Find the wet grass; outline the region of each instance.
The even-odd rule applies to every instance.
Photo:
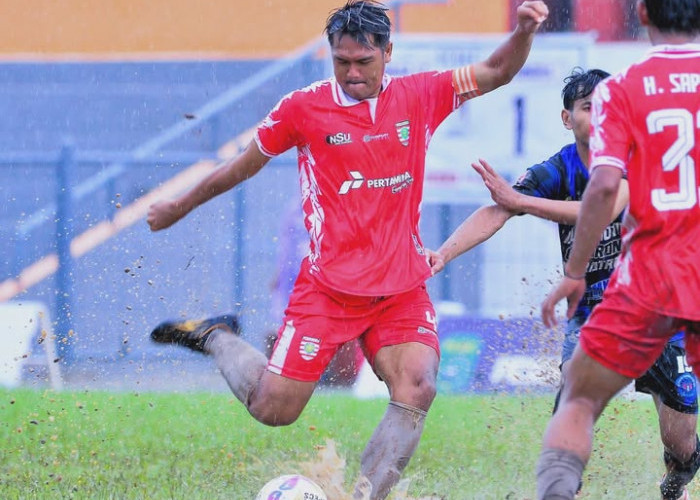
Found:
[[[62,392],[0,389],[0,499],[252,499],[265,481],[282,473],[299,472],[298,463],[315,460],[318,448],[332,438],[340,456],[348,461],[345,472],[347,490],[358,471],[360,453],[385,409],[384,400],[359,401],[343,393],[318,393],[297,423],[287,428],[269,428],[254,422],[233,398],[221,393],[166,394],[152,393]],[[552,396],[439,396],[430,412],[423,439],[404,477],[411,478],[410,496],[435,496],[452,499],[526,499],[534,497],[533,472],[541,436],[551,408]],[[656,485],[662,470],[656,418],[651,401],[618,401],[605,413],[596,432],[596,448],[587,472],[583,498],[637,499],[658,497]],[[691,487],[691,494],[700,495],[700,489]]]

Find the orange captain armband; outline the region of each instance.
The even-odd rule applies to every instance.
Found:
[[[473,65],[469,65],[453,70],[452,75],[452,85],[455,92],[463,100],[468,100],[481,95],[475,78]]]

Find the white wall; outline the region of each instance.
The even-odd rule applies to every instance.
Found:
[[[591,34],[548,35],[538,35],[526,65],[511,83],[491,93],[468,102],[442,125],[434,137],[429,151],[424,203],[478,205],[491,203],[488,192],[470,166],[471,162],[483,157],[509,180],[514,181],[530,166],[545,160],[574,139],[562,125],[560,115],[562,107],[561,94],[564,79],[574,67],[599,68],[614,73],[641,57],[650,46],[645,42],[596,44]],[[483,244],[480,266],[480,314],[487,317],[539,315],[539,305],[558,278],[561,267],[561,257],[556,224],[528,216],[512,218],[499,233]],[[492,37],[413,35],[395,36],[394,53],[387,70],[394,75],[430,69],[447,69],[485,59],[505,36]],[[517,151],[516,143],[517,115],[515,102],[519,97],[523,103],[522,149]],[[451,266],[459,266],[459,258]]]

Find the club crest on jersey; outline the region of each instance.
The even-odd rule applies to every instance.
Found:
[[[306,361],[308,361],[316,357],[320,349],[320,340],[312,337],[304,336],[301,341],[299,348],[299,352],[302,358]]]
[[[326,142],[330,145],[342,145],[351,144],[352,142],[351,134],[349,133],[339,132],[332,135],[326,136]]]
[[[410,122],[407,120],[399,122],[395,124],[398,137],[399,140],[403,146],[408,146],[410,137]]]

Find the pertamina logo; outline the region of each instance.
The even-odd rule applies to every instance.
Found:
[[[339,194],[343,195],[348,193],[350,189],[359,189],[362,185],[364,181],[363,175],[356,171],[350,171],[349,173],[352,178],[351,180],[347,180],[343,182],[339,190]]]
[[[361,173],[357,171],[349,171],[351,179],[347,180],[342,183],[338,193],[342,195],[346,194],[352,189],[360,189],[363,185],[369,189],[379,189],[390,188],[394,194],[399,192],[413,183],[413,178],[408,171],[391,177],[369,179],[365,179]]]
[[[338,132],[338,133],[331,135],[326,136],[326,142],[330,145],[342,145],[351,144],[352,142],[351,133]]]

